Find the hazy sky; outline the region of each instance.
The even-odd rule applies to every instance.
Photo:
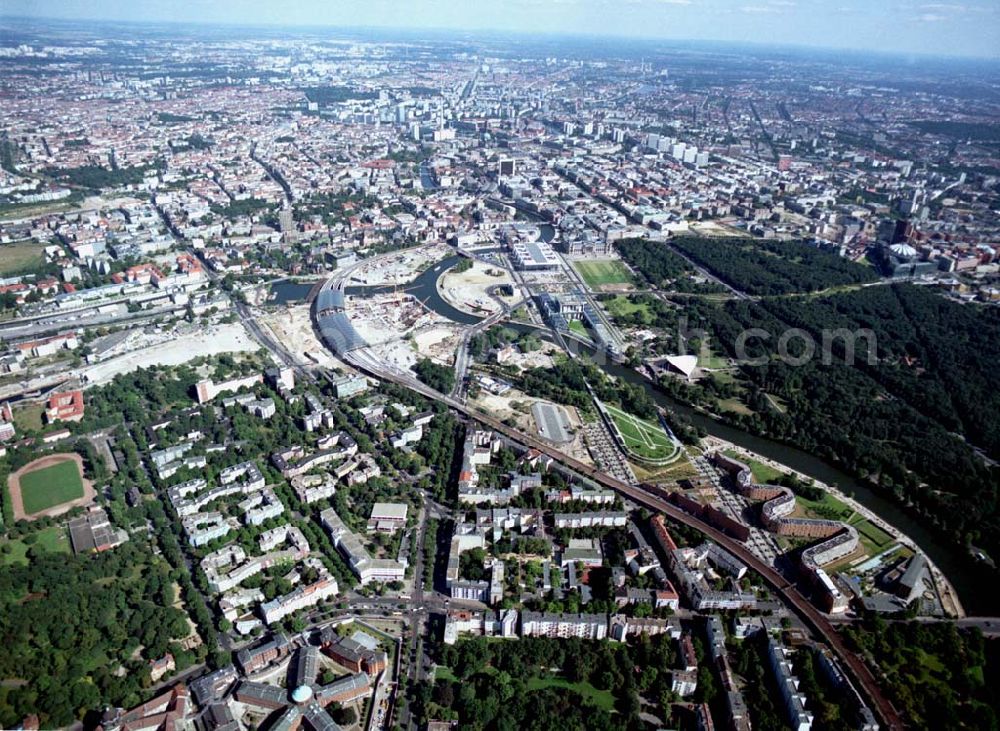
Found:
[[[745,41],[925,54],[1000,57],[1000,0],[497,0],[177,0],[0,0],[0,14],[64,18],[284,25],[377,26],[410,28],[481,29],[550,33],[589,34],[674,39]]]

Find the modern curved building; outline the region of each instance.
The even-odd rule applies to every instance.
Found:
[[[346,300],[343,290],[328,284],[321,289],[314,303],[314,318],[321,338],[326,346],[339,355],[367,345],[363,337],[356,331],[345,312]]]
[[[795,510],[795,494],[785,486],[755,484],[749,466],[718,451],[711,456],[714,463],[732,478],[740,494],[754,501],[764,501],[761,510],[761,521],[768,530],[780,535],[808,538],[817,538],[822,540],[803,551],[800,560],[803,569],[811,575],[824,597],[827,611],[832,612],[846,611],[847,599],[821,567],[851,554],[859,544],[859,537],[855,527],[836,521],[830,520],[789,517]]]

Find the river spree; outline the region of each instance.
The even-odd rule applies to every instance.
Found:
[[[788,445],[751,434],[678,402],[666,395],[645,377],[633,370],[613,363],[607,358],[581,348],[581,355],[595,356],[593,361],[611,375],[642,386],[661,407],[686,416],[706,433],[785,465],[818,481],[835,487],[848,495],[916,542],[952,583],[966,611],[971,615],[995,615],[1000,612],[1000,596],[983,588],[992,585],[993,572],[960,549],[947,544],[904,512],[902,508],[875,491],[873,487],[813,455]],[[443,300],[438,293],[435,281],[459,260],[454,255],[424,272],[411,283],[401,288],[418,298],[430,309],[449,319],[462,324],[474,324],[481,319],[456,309]],[[379,287],[368,288],[348,287],[347,294],[361,294],[392,289]],[[538,332],[534,327],[508,322],[505,326],[516,330]]]

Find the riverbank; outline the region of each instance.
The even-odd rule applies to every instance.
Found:
[[[793,446],[754,434],[681,403],[661,389],[653,380],[631,368],[610,362],[604,354],[597,355],[593,346],[577,342],[579,355],[589,355],[608,374],[644,388],[661,407],[690,419],[694,425],[710,435],[782,465],[815,481],[852,495],[853,500],[878,517],[877,524],[893,526],[893,532],[907,536],[933,564],[938,575],[945,577],[955,599],[955,605],[975,615],[989,616],[997,614],[999,602],[981,588],[995,581],[995,572],[976,562],[960,547],[949,542],[906,512],[902,506],[832,463]],[[437,266],[431,266],[406,287],[406,291],[415,297],[427,308],[450,320],[463,325],[473,325],[482,319],[459,310],[443,299],[437,288],[437,278],[459,260],[456,254]],[[545,339],[546,333],[533,326],[508,320],[504,326],[523,332],[539,333]],[[366,287],[348,287],[348,294],[371,294],[392,288]]]
[[[946,614],[956,618],[965,618],[966,613],[957,592],[948,579],[929,556],[921,549],[916,541],[844,492],[833,485],[826,484],[777,461],[717,437],[709,436],[702,440],[703,447],[734,452],[746,460],[753,460],[777,470],[793,474],[803,481],[807,481],[824,490],[886,532],[897,542],[916,552],[923,554],[926,558],[936,591]]]
[[[818,483],[835,487],[838,491],[851,494],[854,501],[879,517],[879,521],[892,526],[894,531],[905,536],[920,549],[941,576],[945,577],[957,606],[973,615],[992,616],[997,613],[997,602],[993,595],[981,591],[981,587],[995,582],[995,572],[976,561],[958,546],[949,543],[932,529],[908,514],[903,506],[878,492],[876,488],[824,459],[786,443],[751,433],[723,419],[679,401],[665,391],[648,375],[624,366],[598,361],[604,370],[633,384],[642,385],[659,405],[689,419],[692,424],[711,436],[773,461]]]
[[[436,282],[436,291],[441,298],[453,307],[473,317],[481,318],[495,314],[517,299],[512,296],[505,301],[492,292],[505,283],[513,288],[514,282],[505,270],[475,259],[470,268],[462,272],[456,272],[454,265],[446,268]],[[490,274],[496,271],[500,274]]]

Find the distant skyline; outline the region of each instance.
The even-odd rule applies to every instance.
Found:
[[[1,0],[0,15],[66,19],[290,26],[368,27],[597,35],[681,41],[686,40],[767,43],[920,55],[1000,57],[1000,4],[995,0],[944,1],[914,0],[366,0],[362,2],[324,2],[320,0],[75,0]]]

